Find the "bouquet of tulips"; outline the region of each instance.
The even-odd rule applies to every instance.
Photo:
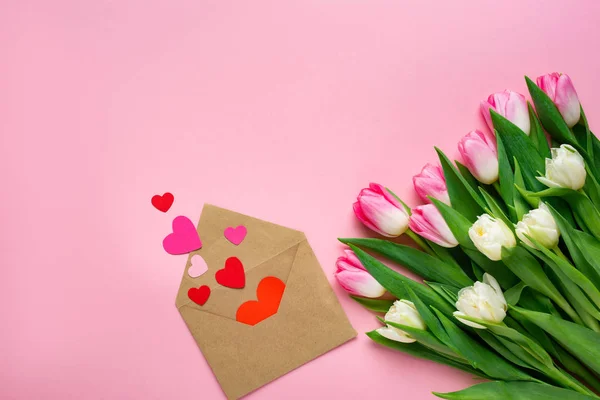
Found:
[[[350,248],[338,259],[336,278],[358,303],[380,314],[381,327],[366,334],[375,342],[401,351],[460,369],[487,380],[462,391],[435,395],[449,399],[597,399],[600,386],[600,140],[591,132],[571,79],[566,74],[552,73],[538,78],[537,83],[525,78],[534,107],[520,94],[509,91],[494,94],[480,104],[490,132],[472,131],[457,146],[464,162],[452,162],[437,148],[440,165],[427,165],[413,180],[415,190],[426,204],[410,208],[389,189],[376,183],[362,190],[354,206],[355,214],[367,227],[388,239],[370,238],[339,239]],[[423,284],[410,279],[379,261],[381,257],[404,267],[423,278]],[[410,236],[416,246],[403,245],[392,239],[403,234]]]

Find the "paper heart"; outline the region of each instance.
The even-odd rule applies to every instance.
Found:
[[[236,320],[245,324],[253,326],[260,322],[277,313],[285,288],[285,284],[279,279],[275,277],[266,277],[259,282],[257,289],[257,300],[248,301],[242,304],[238,309],[236,313]]]
[[[243,288],[245,285],[245,273],[243,265],[241,261],[236,257],[229,257],[226,261],[223,269],[217,271],[215,275],[216,281],[223,286],[231,288]]]
[[[163,241],[163,246],[167,253],[174,255],[185,254],[199,249],[203,246],[194,225],[186,216],[178,216],[173,220],[172,225],[173,233],[169,234]]]
[[[151,200],[152,205],[158,210],[166,213],[170,208],[172,205],[174,201],[174,197],[171,193],[167,192],[162,195],[162,196],[158,195],[154,195]]]
[[[201,306],[206,303],[210,295],[211,291],[209,287],[204,285],[197,288],[190,288],[188,291],[188,297],[195,303]]]
[[[226,239],[235,245],[239,245],[244,239],[247,233],[247,230],[245,226],[241,225],[235,228],[231,227],[226,228],[224,232],[224,235]]]
[[[188,270],[188,275],[193,278],[197,278],[203,274],[208,270],[207,262],[199,255],[197,254],[191,257],[191,265]]]

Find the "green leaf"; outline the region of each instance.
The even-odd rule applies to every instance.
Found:
[[[351,295],[350,297],[357,302],[362,305],[366,308],[372,311],[386,313],[393,304],[393,300],[375,299],[367,298]]]
[[[542,128],[541,124],[530,103],[528,101],[528,109],[530,118],[530,122],[531,128],[529,136],[534,145],[542,157],[547,158],[551,158],[551,153],[547,138]]]
[[[410,287],[405,287],[408,294],[408,298],[412,301],[419,314],[424,321],[428,329],[432,332],[434,336],[444,344],[448,345],[449,339],[443,327],[439,321],[434,315],[430,308],[418,297]]]
[[[455,163],[460,173],[472,189],[476,192],[478,191],[478,188],[480,184],[477,180],[471,173],[467,167],[461,163],[457,161],[455,161]]]
[[[517,276],[500,261],[493,261],[488,258],[477,250],[472,250],[464,247],[464,252],[483,270],[495,278],[503,289],[507,289],[517,284],[520,280]]]
[[[589,400],[598,398],[591,395],[582,394],[571,390],[555,387],[547,384],[528,382],[504,382],[497,381],[478,384],[464,390],[450,393],[439,393],[433,392],[433,394],[440,398],[452,400],[556,400]]]
[[[464,332],[449,319],[440,312],[434,309],[438,317],[454,346],[455,351],[465,359],[470,361],[473,367],[479,369],[492,378],[507,380],[520,380],[531,381],[536,380],[531,377],[479,343]]]
[[[511,288],[504,292],[504,296],[506,301],[509,305],[517,305],[520,299],[520,298],[522,291],[528,286],[523,282],[519,282],[519,283]]]
[[[593,331],[587,328],[551,315],[527,310],[517,307],[513,307],[513,311],[520,314],[544,330],[553,337],[564,347],[597,374],[600,373],[600,334]]]
[[[449,289],[445,285],[433,282],[427,282],[426,280],[426,284],[436,292],[440,297],[445,299],[449,304],[453,305],[457,302],[458,298],[457,293],[458,293],[458,289],[455,291],[447,290]]]
[[[513,173],[508,156],[504,148],[501,137],[499,135],[496,137],[497,141],[497,147],[499,166],[499,175],[500,193],[504,201],[508,206],[509,210],[515,210],[510,206],[514,206],[514,194],[515,190],[514,185],[514,178]],[[516,213],[511,215],[511,219],[516,220]]]
[[[391,293],[399,299],[405,299],[409,297],[405,287],[410,287],[423,301],[443,311],[449,315],[453,313],[454,309],[442,299],[430,288],[424,285],[418,283],[394,271],[361,249],[349,243],[350,247],[354,252],[368,272],[385,288]]]
[[[536,190],[541,190],[544,186],[536,179],[537,171],[545,171],[544,159],[537,150],[530,139],[521,129],[499,114],[491,110],[491,114],[496,133],[501,139],[509,160],[516,159],[521,167],[521,172],[527,187]]]
[[[450,366],[470,373],[485,378],[486,375],[469,366],[448,358],[418,343],[403,343],[387,339],[374,330],[365,334],[376,343],[380,344],[393,349],[406,353],[415,357],[426,359],[438,363]]]
[[[414,338],[421,344],[431,349],[439,352],[450,358],[454,359],[457,361],[468,364],[467,361],[458,356],[454,351],[440,341],[433,335],[427,331],[402,324],[384,320],[384,323],[392,327],[402,330]]]
[[[347,238],[338,240],[345,244],[351,244],[372,250],[397,263],[404,266],[427,280],[431,280],[460,287],[471,285],[473,282],[458,265],[447,263],[426,253],[409,246],[399,244],[385,240],[373,238],[360,238],[354,239]]]
[[[436,199],[430,198],[432,202],[440,212],[455,237],[461,246],[472,249],[476,249],[468,234],[468,231],[474,222],[470,221],[463,215],[455,209]]]
[[[576,141],[571,131],[554,103],[532,80],[527,77],[525,77],[530,94],[535,105],[536,110],[542,124],[548,133],[559,142],[564,143],[575,144]]]
[[[521,193],[517,188],[520,187],[524,189],[525,185],[518,162],[514,159],[514,169],[515,167],[514,181],[515,187],[513,188],[514,192],[514,205],[517,218],[517,221],[520,221],[524,215],[528,213],[531,208],[527,199],[525,199]]]
[[[475,329],[475,333],[483,340],[494,350],[498,353],[503,357],[514,364],[524,368],[533,369],[530,365],[524,362],[518,357],[501,341],[495,336],[487,330],[479,329]]]
[[[477,193],[460,173],[447,157],[440,149],[436,148],[444,173],[451,204],[453,208],[466,217],[469,221],[474,222],[478,216],[482,214],[485,205]]]
[[[513,222],[509,219],[503,211],[500,206],[485,190],[481,190],[481,194],[488,205],[490,214],[496,218],[501,219],[514,233],[514,226]]]

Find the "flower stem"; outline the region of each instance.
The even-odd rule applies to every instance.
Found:
[[[409,228],[406,232],[406,233],[419,247],[430,255],[435,256],[435,254],[428,244],[419,236],[410,229]]]
[[[560,249],[558,246],[557,246],[552,249],[555,254],[565,260],[571,262],[568,259]]]

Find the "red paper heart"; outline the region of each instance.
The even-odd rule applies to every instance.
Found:
[[[170,208],[172,205],[174,201],[174,197],[171,193],[167,192],[162,195],[163,196],[158,195],[154,195],[151,200],[152,205],[158,210],[163,212],[167,212]]]
[[[195,303],[201,306],[206,303],[210,295],[211,291],[209,287],[204,285],[197,288],[190,288],[188,291],[188,297]]]
[[[248,301],[242,304],[238,309],[236,315],[236,320],[245,324],[253,326],[260,322],[277,313],[285,288],[285,284],[279,279],[275,277],[267,277],[262,279],[257,288],[257,301]]]
[[[216,281],[223,286],[231,288],[243,288],[245,285],[245,273],[243,265],[241,261],[236,257],[231,257],[226,260],[224,269],[218,270],[215,275]]]

